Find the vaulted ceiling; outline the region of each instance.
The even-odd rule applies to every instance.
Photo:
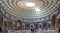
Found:
[[[23,21],[23,22],[42,22],[42,21],[46,21],[51,19],[51,16],[52,14],[55,13],[58,7],[59,7],[58,5],[59,5],[60,1],[57,0],[0,0],[0,4],[2,7],[3,8],[2,10],[7,13],[6,14],[8,14],[9,16],[13,16],[13,18],[17,18]],[[32,2],[32,3],[35,3],[35,6],[34,7],[29,7],[25,5],[27,3]],[[11,17],[12,18],[12,17]]]

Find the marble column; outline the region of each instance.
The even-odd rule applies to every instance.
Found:
[[[52,17],[52,29],[55,29],[55,23],[56,19],[56,15],[55,13]]]

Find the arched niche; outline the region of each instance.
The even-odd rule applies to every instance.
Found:
[[[41,24],[40,22],[38,25],[38,29],[39,27],[41,29],[43,26],[42,22]]]
[[[30,24],[30,29],[35,29],[35,25],[34,24]]]

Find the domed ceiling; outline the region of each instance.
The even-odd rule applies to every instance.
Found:
[[[59,2],[58,0],[0,0],[1,5],[2,3],[3,10],[5,10],[5,12],[6,12],[10,15],[16,18],[18,18],[24,22],[40,22],[48,20],[52,19],[51,18],[51,14],[53,14],[56,10],[58,8]],[[27,3],[28,3],[28,4],[27,5]],[[30,4],[29,5],[29,3],[30,3]]]

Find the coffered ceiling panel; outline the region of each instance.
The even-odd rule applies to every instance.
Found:
[[[50,15],[53,14],[59,6],[58,6],[59,5],[59,1],[58,0],[0,0],[1,5],[1,3],[3,8],[8,13],[16,17],[16,18],[19,18],[22,19],[22,21],[25,21],[26,22],[28,21],[29,22],[29,21],[32,22],[32,19],[33,19],[33,23],[35,21],[36,22],[40,21],[40,19],[42,19],[43,18],[43,20],[41,20],[41,21],[44,21],[46,19],[49,20],[48,15],[50,18],[51,19]],[[33,7],[26,6],[26,3],[34,3],[35,5]],[[37,18],[38,20],[36,21]],[[30,4],[32,6],[32,4]],[[39,18],[41,18],[39,19]],[[26,19],[24,20],[24,19]],[[46,17],[46,18],[45,17]],[[47,18],[48,18],[48,19]]]

